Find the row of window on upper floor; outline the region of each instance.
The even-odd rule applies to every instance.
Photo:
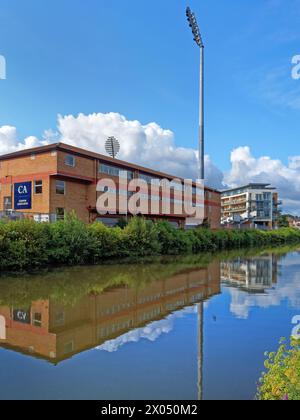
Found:
[[[107,164],[99,163],[99,173],[106,174],[110,176],[121,177],[126,178],[130,180],[134,178],[134,171],[126,170],[116,166]],[[146,181],[150,186],[150,184],[158,186],[160,185],[161,179],[147,174],[140,173],[138,178]],[[75,156],[71,155],[66,155],[64,159],[65,165],[72,167],[76,167],[76,160]],[[34,194],[42,194],[43,190],[43,185],[42,181],[35,181],[34,188]],[[172,181],[171,186],[175,191],[183,192],[183,187],[181,183],[173,182]],[[65,194],[65,186],[63,181],[60,181],[60,185],[58,185],[57,190],[57,194]],[[206,198],[212,198],[212,193],[205,191]],[[192,188],[192,193],[195,194],[197,193],[197,189],[194,185]],[[185,188],[187,191],[189,187],[186,186]],[[201,194],[201,190],[198,190],[199,194]]]
[[[134,178],[134,171],[130,170],[126,170],[117,166],[101,163],[99,161],[99,165],[98,169],[99,173],[106,174],[110,176],[121,177],[126,178],[130,180]],[[147,182],[147,184],[157,185],[158,186],[162,180],[160,178],[151,176],[151,175],[140,173],[138,178]],[[64,158],[64,165],[71,167],[76,167],[76,157],[70,154],[66,154]],[[172,182],[172,188],[176,191],[182,191],[183,189],[182,184],[174,182]],[[35,187],[35,194],[42,194],[42,181],[38,181],[38,183]],[[196,194],[197,190],[197,187],[192,187],[193,194]],[[35,159],[35,154],[31,154],[31,159]],[[211,194],[210,192],[207,198],[211,198]],[[54,150],[52,154],[56,153]]]
[[[105,174],[110,176],[128,178],[126,179],[132,180],[134,177],[134,171],[130,170],[126,170],[117,166],[101,163],[99,163],[99,170],[98,168],[99,173]],[[147,182],[147,184],[158,185],[160,184],[161,180],[160,178],[151,176],[146,174],[140,173],[138,178]],[[76,158],[72,155],[66,155],[64,162],[67,166],[76,167]],[[173,181],[172,186],[175,190],[180,191],[183,189],[182,184],[174,182]],[[193,187],[193,194],[196,194],[197,190],[196,187]],[[211,199],[211,192],[209,197]]]

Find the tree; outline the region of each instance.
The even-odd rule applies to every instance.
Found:
[[[286,215],[280,215],[278,221],[278,225],[280,228],[289,227],[289,223],[288,216]]]

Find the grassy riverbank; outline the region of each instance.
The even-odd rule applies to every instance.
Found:
[[[288,228],[267,232],[250,230],[246,231],[232,230],[226,230],[212,231],[208,229],[197,229],[188,231],[175,229],[169,223],[161,222],[154,224],[141,218],[133,218],[125,228],[109,228],[100,223],[85,225],[73,216],[68,216],[66,220],[52,224],[39,224],[29,221],[20,221],[0,224],[0,268],[2,272],[33,269],[53,265],[73,265],[96,264],[111,260],[132,257],[142,257],[162,255],[175,255],[196,254],[221,250],[270,246],[274,247],[283,245],[300,243],[300,231]]]
[[[300,342],[292,340],[290,347],[283,340],[277,352],[266,354],[268,358],[265,364],[267,370],[263,375],[261,379],[257,397],[258,400],[300,400]]]

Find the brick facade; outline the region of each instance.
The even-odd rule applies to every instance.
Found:
[[[18,152],[0,157],[0,211],[15,209],[16,199],[14,191],[16,183],[32,183],[31,205],[20,211],[29,217],[35,218],[42,215],[50,215],[54,217],[63,211],[67,213],[74,211],[80,219],[87,223],[94,221],[98,216],[96,209],[97,199],[101,193],[95,191],[99,180],[103,178],[110,178],[118,183],[119,177],[100,173],[99,168],[100,164],[110,165],[121,170],[131,171],[134,178],[138,178],[140,174],[161,179],[173,180],[172,176],[117,160],[101,155],[60,143]],[[205,194],[205,217],[212,228],[218,228],[220,224],[220,217],[221,209],[219,192],[206,187]],[[177,222],[181,225],[185,224],[186,214],[175,215],[173,206],[169,214],[164,215],[159,213],[145,216],[154,220],[166,218],[171,221]],[[57,182],[64,183],[65,189],[64,194],[57,194]],[[42,192],[35,189],[35,182],[42,185]],[[171,198],[176,199],[176,193],[172,192]],[[114,218],[121,218],[117,213]],[[11,209],[7,208],[11,202]]]

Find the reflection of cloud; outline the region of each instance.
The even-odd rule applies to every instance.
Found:
[[[134,343],[138,342],[142,339],[148,340],[152,342],[156,341],[162,334],[167,334],[172,331],[174,324],[175,319],[183,317],[188,314],[197,312],[197,306],[186,308],[170,315],[166,318],[158,321],[153,322],[146,326],[142,328],[138,328],[120,336],[113,340],[110,340],[95,349],[110,352],[116,352],[119,348],[128,343]]]
[[[232,287],[228,287],[231,298],[230,310],[237,318],[244,319],[248,319],[251,308],[256,307],[267,309],[273,306],[279,306],[283,300],[287,300],[291,308],[296,309],[300,309],[300,293],[299,268],[298,273],[296,273],[288,279],[281,279],[274,289],[267,290],[265,294],[250,294],[244,291]]]

